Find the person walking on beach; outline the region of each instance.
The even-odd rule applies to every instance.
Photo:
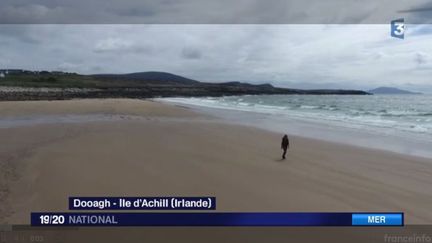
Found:
[[[283,149],[282,159],[283,159],[287,158],[285,157],[287,152],[287,150],[289,147],[289,140],[287,135],[285,134],[282,139],[281,145],[281,149]]]

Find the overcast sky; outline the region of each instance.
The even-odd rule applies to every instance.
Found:
[[[431,23],[432,2],[429,0],[311,0],[185,0],[53,0],[0,0],[0,23],[57,23],[80,24],[130,24],[134,23],[149,24],[187,23],[192,24],[279,24],[283,23],[296,24],[388,24],[392,19],[404,17],[408,23]]]
[[[406,38],[402,40],[390,37],[390,25],[0,25],[0,68],[19,68],[35,70],[58,70],[85,73],[123,73],[145,71],[166,71],[202,81],[245,81],[257,83],[268,82],[279,86],[303,88],[346,88],[367,89],[379,86],[391,86],[432,93],[432,25],[411,25],[407,27]]]

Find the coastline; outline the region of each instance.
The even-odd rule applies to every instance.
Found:
[[[333,142],[371,149],[375,149],[412,156],[417,156],[425,158],[432,159],[432,150],[430,150],[432,143],[428,134],[414,134],[404,131],[400,131],[395,132],[392,128],[382,129],[378,129],[372,126],[349,124],[345,122],[313,118],[294,116],[290,114],[258,111],[237,109],[233,107],[220,107],[197,103],[186,102],[182,99],[163,98],[153,99],[153,100],[167,104],[172,104],[179,105],[190,108],[202,114],[208,115],[222,120],[230,124],[245,125],[267,130],[272,132],[283,133],[330,142]]]
[[[429,209],[432,202],[431,176],[432,164],[428,159],[291,135],[292,146],[285,161],[280,160],[280,142],[281,134],[253,127],[227,123],[184,107],[142,100],[110,99],[106,100],[87,100],[16,102],[0,103],[0,118],[41,116],[90,115],[95,114],[114,115],[116,119],[99,121],[61,122],[0,128],[0,141],[3,145],[0,151],[1,173],[9,173],[0,183],[3,192],[0,198],[0,223],[26,224],[30,211],[67,211],[67,196],[117,196],[121,195],[140,196],[171,196],[212,195],[218,198],[217,211],[302,211],[306,212],[319,211],[327,212],[350,211],[404,211],[407,224],[432,223],[432,214]]]

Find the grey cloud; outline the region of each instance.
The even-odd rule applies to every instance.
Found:
[[[26,43],[35,44],[40,43],[41,39],[37,37],[29,26],[4,25],[1,25],[0,38],[11,39],[21,41]]]
[[[199,49],[194,48],[186,47],[182,49],[181,56],[186,59],[200,59],[202,55],[202,54]]]
[[[389,35],[388,25],[379,26],[373,25],[368,26],[332,25],[327,26],[301,25],[296,26],[286,25],[46,25],[0,25],[0,40],[8,43],[6,48],[2,48],[0,55],[0,65],[6,65],[11,68],[60,70],[83,73],[121,73],[156,70],[170,72],[203,81],[245,81],[257,83],[267,82],[286,87],[301,87],[370,88],[388,83],[388,80],[401,85],[407,82],[427,86],[432,73],[428,56],[432,51],[429,35],[416,35],[406,40],[394,40]]]
[[[432,14],[432,5],[430,1],[427,1],[420,4],[412,5],[414,6],[404,8],[397,12],[404,15],[407,14],[408,18],[407,17],[406,21],[409,21],[409,23],[415,23],[420,24],[418,23],[425,24],[431,24],[432,22],[431,16]]]
[[[421,25],[413,27],[411,25],[411,27],[406,30],[408,30],[407,35],[415,36],[428,35],[432,35],[432,25],[428,24],[430,25]]]
[[[93,66],[91,66],[90,69],[92,73],[99,73],[103,71],[104,70],[103,67],[95,65]]]
[[[2,67],[6,67],[4,66],[10,65],[10,60],[6,59],[5,59],[0,56],[0,66]]]
[[[283,23],[300,24],[346,24],[369,23],[385,23],[394,18],[406,17],[407,20],[422,23],[430,20],[430,13],[428,16],[424,14],[430,7],[425,6],[425,0],[399,1],[393,1],[385,0],[381,1],[371,0],[360,1],[356,0],[331,0],[327,1],[317,0],[244,0],[240,1],[224,0],[162,0],[158,1],[150,0],[76,0],[72,1],[62,0],[2,0],[0,4],[0,23],[38,23],[101,24],[106,23],[111,24],[118,23],[154,23],[167,24],[172,23],[195,24],[250,24],[254,23],[265,24],[279,24]]]
[[[117,38],[107,38],[96,43],[94,49],[93,49],[95,53],[119,53],[117,54],[126,53],[135,53],[139,54],[148,53],[146,54],[153,52],[153,47],[149,46],[140,45],[131,41],[125,39]]]
[[[421,65],[427,63],[427,55],[423,53],[416,53],[415,56],[414,61],[415,59],[416,64]]]
[[[113,11],[114,13],[120,16],[135,17],[141,17],[146,16],[146,17],[150,16],[154,16],[156,15],[156,11],[153,10],[145,7],[143,8],[131,8],[119,10],[118,11],[116,10]]]
[[[432,10],[432,6],[427,5],[429,6],[424,6],[419,8],[415,8],[403,10],[397,11],[400,13],[404,13],[421,12],[431,12]]]
[[[63,9],[60,7],[54,8],[50,8],[44,5],[36,4],[27,4],[29,5],[16,6],[12,5],[0,7],[0,23],[3,24],[37,23],[56,23],[56,19],[61,19],[63,15]]]

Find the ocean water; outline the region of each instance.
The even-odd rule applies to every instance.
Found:
[[[350,95],[250,95],[242,96],[191,98],[168,98],[160,100],[192,106],[211,109],[216,108],[219,112],[211,112],[229,120],[245,124],[263,127],[274,131],[287,132],[308,137],[312,137],[370,147],[387,149],[397,152],[432,157],[432,95],[370,95],[366,96]]]

